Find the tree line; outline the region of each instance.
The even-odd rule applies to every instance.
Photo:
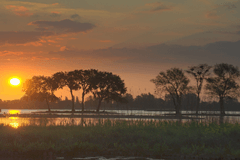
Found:
[[[182,108],[182,100],[184,95],[191,92],[197,95],[197,103],[196,114],[198,114],[200,100],[200,96],[203,86],[203,82],[206,81],[206,85],[204,87],[206,91],[206,94],[212,97],[217,97],[219,101],[220,107],[221,115],[225,115],[224,101],[235,98],[239,97],[239,85],[237,81],[240,75],[238,67],[230,64],[225,63],[221,63],[213,66],[210,66],[206,64],[202,64],[195,66],[189,67],[189,69],[185,72],[192,75],[196,82],[196,86],[189,86],[190,81],[185,75],[183,70],[178,68],[171,68],[165,72],[161,72],[155,77],[157,78],[150,80],[155,84],[156,88],[156,92],[162,94],[168,94],[171,98],[174,104],[177,116],[181,114],[180,112]]]
[[[122,96],[126,99],[124,102],[128,101],[128,103],[124,103],[112,101],[108,102],[106,101],[102,101],[101,106],[101,110],[128,110],[130,114],[132,110],[137,110],[160,111],[175,111],[174,105],[170,95],[166,94],[165,97],[160,98],[155,95],[151,93],[142,93],[134,97],[129,93],[127,93]],[[26,101],[22,99],[10,100],[6,100],[2,101],[0,98],[0,108],[3,109],[44,109],[48,108],[45,101],[38,101],[32,100]],[[209,99],[209,96],[205,96],[201,98],[199,107],[199,111],[219,111],[220,106],[218,101],[215,101],[218,99]],[[182,97],[182,106],[181,110],[188,111],[196,111],[197,101],[197,95],[193,93],[188,93]],[[72,109],[72,102],[71,98],[65,97],[61,97],[55,102],[49,102],[49,104],[51,109]],[[98,105],[98,99],[94,98],[93,94],[87,94],[84,103],[84,107],[85,111],[95,110]],[[240,104],[237,99],[226,99],[224,102],[226,112],[227,111],[240,111]],[[82,110],[82,105],[81,100],[78,96],[74,96],[75,101],[74,106],[77,111]]]
[[[77,70],[66,72],[58,72],[50,76],[34,76],[30,79],[27,79],[23,85],[23,90],[26,94],[21,99],[27,100],[31,100],[46,101],[49,112],[50,110],[49,102],[56,102],[59,98],[54,94],[56,90],[66,87],[69,89],[72,99],[72,112],[75,112],[73,91],[77,91],[81,89],[82,91],[82,112],[84,112],[84,99],[86,94],[91,93],[94,97],[94,98],[98,99],[98,103],[96,111],[99,112],[101,105],[102,101],[123,101],[125,100],[121,97],[126,93],[127,89],[123,80],[117,75],[113,74],[110,72],[106,72],[100,71],[93,69],[87,70]]]
[[[236,80],[239,78],[240,74],[238,67],[225,63],[222,63],[211,66],[205,64],[200,64],[196,66],[192,66],[184,71],[179,68],[172,68],[158,74],[155,79],[150,80],[155,84],[156,94],[164,95],[165,100],[161,99],[154,99],[154,96],[149,94],[137,96],[134,101],[134,106],[142,106],[142,98],[149,102],[148,105],[156,106],[156,104],[164,106],[171,100],[177,115],[181,115],[181,110],[187,108],[182,106],[186,104],[186,95],[193,97],[190,99],[196,99],[196,115],[199,111],[200,97],[204,88],[207,96],[217,98],[219,102],[221,114],[224,115],[225,111],[224,104],[230,99],[238,99],[240,87]],[[93,69],[87,70],[77,70],[66,72],[58,72],[50,76],[35,76],[27,80],[23,85],[23,91],[26,93],[22,99],[27,100],[35,100],[46,101],[49,112],[50,110],[49,102],[56,102],[59,98],[54,95],[55,91],[64,87],[68,87],[71,95],[72,107],[72,112],[75,112],[75,96],[73,95],[73,91],[77,91],[81,89],[82,93],[82,99],[81,103],[82,111],[84,111],[84,103],[85,95],[92,93],[91,94],[94,99],[89,99],[89,102],[97,100],[96,111],[99,112],[102,102],[129,102],[131,105],[133,101],[132,95],[126,93],[127,90],[123,80],[117,75],[115,75],[110,72],[104,72]],[[190,75],[195,79],[195,86],[189,86],[190,80],[185,74],[186,73]],[[119,104],[120,107],[126,106],[130,108],[138,108],[140,107],[135,107],[124,104]]]

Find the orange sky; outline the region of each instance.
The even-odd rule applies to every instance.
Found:
[[[139,94],[149,92],[154,93],[154,86],[149,80],[155,77],[160,71],[164,71],[173,67],[179,67],[185,70],[189,66],[201,63],[207,63],[211,65],[224,62],[239,66],[240,40],[240,1],[226,0],[198,0],[194,1],[190,0],[174,0],[170,1],[166,0],[123,0],[119,1],[105,0],[71,0],[67,1],[63,0],[0,0],[0,65],[1,69],[0,88],[0,99],[5,100],[20,99],[23,95],[21,86],[13,87],[8,84],[9,77],[16,76],[21,78],[22,82],[35,75],[51,75],[59,71],[68,71],[78,69],[95,69],[112,72],[120,76],[125,82],[129,92],[136,96]],[[64,97],[70,95],[66,89],[57,92],[57,94]]]

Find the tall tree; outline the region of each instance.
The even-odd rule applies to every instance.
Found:
[[[108,72],[97,72],[97,73],[91,82],[93,85],[93,87],[91,91],[93,93],[94,97],[98,99],[98,105],[96,111],[99,112],[101,104],[102,101],[104,100],[108,102],[112,100],[115,101],[121,101],[123,100],[122,96],[126,93],[127,89],[126,88],[123,80],[118,76]]]
[[[188,67],[190,68],[186,71],[186,72],[193,76],[194,76],[194,77],[196,81],[196,85],[197,85],[196,87],[197,101],[196,114],[198,115],[200,100],[200,94],[202,89],[204,78],[205,80],[207,75],[208,76],[210,72],[209,72],[211,68],[211,66],[209,66],[206,64],[201,64],[197,66]]]
[[[98,71],[94,69],[89,69],[91,70],[75,70],[74,73],[76,76],[76,82],[78,85],[80,90],[81,87],[82,91],[82,114],[84,111],[84,99],[85,95],[89,93],[91,90],[93,86],[93,82],[92,84],[93,79],[97,73]]]
[[[235,67],[232,65],[224,63],[220,63],[222,64],[216,64],[213,71],[214,73],[214,77],[208,78],[207,81],[206,87],[205,87],[208,92],[206,92],[210,95],[218,97],[219,99],[221,114],[221,115],[225,115],[224,102],[225,99],[230,98],[235,98],[239,96],[238,90],[239,92],[239,86],[236,82],[236,79],[240,76],[240,72],[238,68],[239,67]]]
[[[58,72],[53,75],[54,82],[55,81],[56,81],[58,85],[58,88],[64,88],[62,87],[67,86],[69,88],[72,99],[72,113],[76,112],[75,111],[74,104],[74,99],[73,90],[77,90],[79,89],[79,85],[76,82],[76,73],[73,72],[75,71],[72,71],[68,72]]]
[[[31,78],[33,79],[27,79],[23,85],[23,90],[25,93],[25,94],[23,98],[25,100],[31,99],[30,100],[46,101],[48,107],[48,111],[52,111],[50,109],[49,102],[54,102],[58,100],[58,98],[54,95],[54,91],[57,89],[57,85],[56,84],[52,79],[51,77],[39,76],[35,76]]]
[[[162,93],[171,95],[175,108],[176,112],[176,115],[181,115],[180,110],[181,110],[182,96],[188,92],[190,88],[189,86],[188,88],[189,80],[184,74],[182,70],[178,68],[172,68],[164,72],[160,72],[159,75],[156,76],[156,78],[151,80],[155,85],[156,87],[156,91]]]

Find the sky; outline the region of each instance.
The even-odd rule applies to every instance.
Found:
[[[154,84],[149,80],[154,78],[161,72],[174,67],[178,67],[185,70],[190,66],[206,63],[210,65],[214,65],[218,63],[228,63],[238,67],[240,60],[240,0],[153,0],[123,0],[119,1],[107,0],[23,0],[17,1],[13,0],[0,0],[0,66],[1,70],[0,79],[0,99],[5,100],[20,99],[24,94],[22,91],[22,86],[14,87],[8,84],[9,78],[16,76],[23,82],[35,75],[41,75],[50,76],[59,71],[69,71],[77,69],[97,69],[101,71],[107,71],[120,76],[125,82],[128,92],[136,96],[142,93],[150,93],[154,94]],[[57,96],[70,96],[70,92],[66,88],[57,92]],[[81,92],[79,91],[74,94],[80,97]]]

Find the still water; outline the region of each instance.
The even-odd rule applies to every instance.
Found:
[[[14,128],[17,128],[21,126],[32,125],[41,125],[45,126],[56,125],[86,125],[99,123],[100,120],[96,118],[28,118],[14,117],[10,115],[15,114],[28,114],[41,111],[48,111],[45,109],[31,109],[33,110],[26,109],[16,110],[6,109],[2,109],[0,113],[1,114],[5,114],[9,116],[5,117],[0,117],[0,125],[8,125]],[[133,110],[107,110],[105,111],[111,112],[118,113],[116,114],[135,115],[139,115],[162,116],[165,114],[172,114],[176,112],[172,111],[155,111]],[[225,116],[224,118],[224,122],[235,123],[240,123],[240,116]],[[219,118],[218,116],[198,116],[201,118],[205,118],[197,121],[204,122],[209,122],[214,121],[218,122]],[[111,121],[114,122],[123,120],[132,121],[136,121],[140,119],[120,118],[112,118]],[[240,111],[226,111],[226,114],[240,114]],[[220,112],[214,111],[207,111],[207,113],[212,114],[217,114]],[[196,113],[193,111],[182,111],[182,114],[191,113]],[[190,119],[184,119],[180,121],[183,122],[189,122],[192,120]],[[168,119],[166,120],[174,121],[178,121],[178,119]],[[142,120],[146,121],[150,121],[152,119],[141,119]],[[200,111],[200,113],[206,113],[206,111]],[[60,111],[71,111],[69,110],[57,110]],[[158,121],[164,121],[164,119],[159,119],[161,120],[155,120]],[[102,122],[108,119],[101,119]],[[57,111],[53,109],[52,111]]]

